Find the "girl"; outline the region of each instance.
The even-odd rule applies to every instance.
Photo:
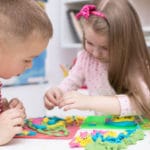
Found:
[[[75,65],[70,72],[68,77],[56,88],[49,89],[45,95],[45,105],[49,110],[55,106],[63,107],[65,111],[71,109],[88,110],[92,110],[109,114],[125,116],[138,114],[139,115],[143,115],[150,118],[150,58],[142,30],[138,15],[130,3],[126,0],[95,0],[93,4],[85,5],[76,16],[82,22],[84,51],[79,54]],[[86,96],[75,91],[84,83],[86,83],[90,95]]]
[[[39,7],[37,3],[32,0],[0,0],[0,65],[1,63],[0,72],[0,77],[6,79],[10,78],[14,76],[18,76],[26,70],[32,67],[32,60],[40,54],[47,46],[49,39],[52,35],[52,26],[50,21],[44,10]],[[9,142],[14,136],[22,131],[22,126],[24,122],[25,112],[23,105],[19,100],[15,98],[8,102],[6,99],[2,99],[0,94],[0,145],[3,145]]]

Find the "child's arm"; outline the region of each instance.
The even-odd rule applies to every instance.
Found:
[[[83,53],[82,52],[78,55],[77,60],[75,64],[69,72],[69,75],[63,80],[59,86],[51,88],[48,90],[46,92],[44,96],[44,104],[47,109],[52,109],[56,106],[58,106],[60,101],[62,98],[64,93],[68,91],[75,90],[76,90],[82,86],[84,77],[83,77],[82,60],[81,62]]]
[[[127,98],[129,97],[127,95],[123,95],[105,96],[90,96],[84,95],[78,92],[72,91],[74,92],[67,92],[62,99],[59,105],[60,109],[61,108],[63,107],[65,111],[72,109],[87,110],[92,110],[97,112],[101,112],[107,114],[119,115],[124,116],[135,115],[136,113],[134,107],[135,109],[135,106],[131,104],[129,99],[126,99],[128,104],[126,106],[124,105],[124,100],[120,98],[123,96]],[[120,103],[121,100],[123,100],[123,102]],[[130,110],[126,110],[127,107]]]
[[[64,108],[64,110],[76,109],[83,110],[93,110],[98,112],[102,112],[108,114],[120,115],[121,110],[120,108],[120,104],[117,97],[115,96],[90,96],[84,95],[78,92],[69,92],[65,94],[59,106]]]
[[[131,102],[131,98],[135,98],[133,96],[129,96],[125,94],[110,96],[86,96],[77,92],[67,92],[64,96],[59,106],[62,107],[64,107],[64,110],[76,109],[83,110],[93,110],[98,112],[102,112],[108,114],[119,115],[123,116],[134,115],[141,115],[142,113],[139,109],[136,104],[137,103],[136,99],[133,99]],[[150,92],[145,82],[143,82],[143,80],[139,78],[139,80],[136,80],[136,84],[133,85],[133,89],[134,87],[137,91],[136,96],[140,98],[139,92],[140,94],[141,92],[144,96],[145,98],[145,102],[146,100],[148,105],[149,104]]]

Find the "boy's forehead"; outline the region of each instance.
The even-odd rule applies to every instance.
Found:
[[[30,59],[37,57],[39,55],[30,55],[29,58],[32,58]]]

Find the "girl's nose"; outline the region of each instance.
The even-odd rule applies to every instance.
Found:
[[[98,49],[100,48],[95,47],[93,51],[93,54],[97,54],[96,55],[102,52]]]
[[[99,49],[100,48],[95,46],[93,50],[94,54],[96,51],[96,53],[100,51]]]

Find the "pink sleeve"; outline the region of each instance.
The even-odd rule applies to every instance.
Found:
[[[83,66],[82,68],[84,60],[83,57],[83,53],[81,52],[79,52],[77,58],[76,62],[75,64],[69,72],[69,75],[62,81],[58,87],[62,89],[64,92],[74,90],[76,90],[82,86],[84,81],[83,70]]]
[[[120,116],[129,116],[133,115],[133,110],[132,110],[129,98],[127,95],[122,95],[124,94],[120,95],[116,95],[119,101],[121,110]]]

